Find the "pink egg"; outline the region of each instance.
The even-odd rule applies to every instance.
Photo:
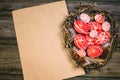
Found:
[[[95,44],[104,44],[110,40],[110,33],[108,32],[101,32],[95,39]]]
[[[96,16],[95,14],[95,21],[99,23],[103,23],[104,22],[104,18],[101,14],[97,14]]]
[[[107,22],[103,22],[102,27],[103,30],[105,31],[109,31],[110,29],[110,23],[106,21]]]
[[[101,44],[103,44],[109,41],[110,39],[110,33],[108,32],[101,32],[99,35],[99,36],[101,40]]]
[[[98,34],[99,33],[95,30],[90,31],[90,34],[89,34],[91,38],[95,38]]]
[[[81,57],[85,57],[86,56],[86,52],[83,50],[79,50],[78,52],[77,50],[77,54]]]
[[[80,15],[80,19],[85,22],[88,23],[90,20],[90,16],[87,14],[83,13]]]

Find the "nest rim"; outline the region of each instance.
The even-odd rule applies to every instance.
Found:
[[[111,59],[113,51],[114,51],[116,44],[117,37],[116,33],[117,33],[116,31],[117,27],[116,27],[114,18],[110,13],[110,12],[103,10],[99,9],[96,5],[97,4],[93,5],[94,4],[90,5],[92,4],[82,5],[80,3],[80,7],[79,8],[72,11],[67,18],[64,23],[63,31],[64,43],[65,46],[71,55],[72,58],[77,65],[82,67],[86,69],[98,69],[102,67],[106,64],[107,64],[107,62]],[[71,43],[69,39],[71,36],[68,30],[69,28],[73,27],[74,21],[78,19],[78,16],[82,13],[87,13],[91,18],[92,20],[92,16],[94,16],[99,13],[100,14],[104,15],[105,16],[105,20],[107,20],[111,25],[113,29],[110,29],[110,34],[112,38],[111,38],[109,42],[110,42],[110,45],[111,43],[109,50],[111,51],[107,52],[107,55],[105,59],[103,59],[99,57],[95,58],[91,58],[87,56],[84,57],[84,59],[89,61],[89,64],[87,61],[86,63],[84,62],[82,63],[78,56],[77,54],[76,56],[76,53],[73,49],[73,45]]]

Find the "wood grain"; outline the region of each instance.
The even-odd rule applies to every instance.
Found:
[[[0,38],[16,38],[14,27],[13,22],[12,20],[0,20]]]
[[[12,16],[12,11],[18,9],[34,6],[43,4],[56,1],[60,1],[58,0],[0,0],[0,80],[23,80],[23,77],[21,65],[18,48],[16,38],[13,21]],[[103,67],[100,71],[92,70],[90,73],[90,74],[85,75],[72,78],[67,79],[70,80],[120,80],[120,60],[120,35],[118,39],[119,40],[116,52],[115,51],[112,58],[108,63],[108,64]],[[120,32],[120,7],[120,0],[66,0],[67,4],[69,12],[70,12],[75,8],[79,7],[79,5],[81,2],[84,3],[88,3],[89,1],[96,2],[96,3],[99,7],[100,8],[111,12],[115,18],[116,22],[116,27],[117,25]]]
[[[23,80],[22,68],[21,67],[20,58],[18,53],[18,49],[17,45],[1,45],[0,43],[0,80]]]

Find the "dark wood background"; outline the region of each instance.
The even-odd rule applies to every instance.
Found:
[[[11,10],[12,11],[18,9],[19,9],[32,6],[37,5],[43,4],[56,1],[60,1],[58,0],[0,0],[0,80],[24,80],[23,77],[23,75],[21,65],[19,54],[16,37],[14,27],[12,16]],[[90,73],[90,74],[85,75],[72,78],[68,79],[71,80],[120,80],[120,45],[120,38],[119,36],[119,41],[115,51],[112,58],[107,65],[106,65],[99,71],[92,70]],[[88,2],[91,1],[96,2],[98,6],[102,9],[109,11],[114,15],[116,22],[116,24],[119,28],[120,26],[120,0],[67,0],[67,2],[68,10],[70,11],[77,7],[78,7],[79,3],[84,1]],[[118,27],[119,31],[120,31],[120,30]]]

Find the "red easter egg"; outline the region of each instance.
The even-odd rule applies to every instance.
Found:
[[[101,44],[103,44],[109,41],[110,39],[110,33],[108,32],[101,32],[99,35],[99,36],[101,40]]]
[[[87,14],[83,13],[80,15],[80,19],[86,23],[88,23],[90,20],[90,16]]]
[[[74,29],[79,33],[84,34],[88,34],[89,33],[88,30],[90,29],[88,25],[84,22],[80,20],[76,20],[74,23]]]
[[[82,49],[86,49],[87,47],[87,41],[84,36],[80,35],[82,34],[77,34],[74,38],[74,43],[77,48]]]
[[[91,30],[89,34],[91,38],[95,38],[98,34],[99,33],[95,30],[92,30],[92,32]]]
[[[95,44],[104,44],[110,40],[110,33],[108,32],[101,32],[95,39]]]
[[[85,57],[86,56],[86,52],[83,50],[78,50],[77,53],[80,57]]]
[[[104,21],[104,16],[100,15],[102,14],[98,14],[96,15],[95,16],[95,21],[99,23],[103,23]]]
[[[87,53],[89,57],[94,58],[98,57],[102,54],[103,50],[103,48],[99,45],[92,45],[94,46],[90,46],[87,50]]]
[[[88,25],[90,26],[90,30],[96,30],[98,33],[98,35],[101,31],[102,33],[102,27],[99,23],[95,22],[89,22]]]
[[[94,39],[90,37],[88,36],[90,35],[86,35],[85,37],[87,41],[87,46],[95,45],[94,44]]]
[[[110,29],[110,23],[106,21],[107,22],[103,22],[102,25],[102,29],[105,31],[109,31]]]

